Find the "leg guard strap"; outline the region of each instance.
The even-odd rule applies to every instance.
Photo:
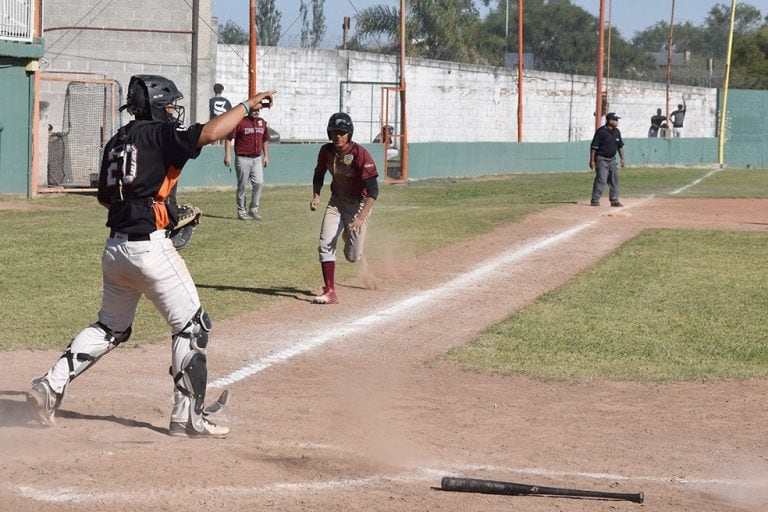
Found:
[[[98,321],[90,326],[91,329],[97,329],[103,333],[103,341],[107,342],[106,346],[96,349],[91,352],[77,352],[73,351],[74,339],[70,342],[60,358],[67,360],[69,371],[70,382],[76,377],[81,374],[98,361],[102,357],[121,343],[129,339],[132,332],[131,325],[124,332],[118,332],[114,331],[104,324]]]

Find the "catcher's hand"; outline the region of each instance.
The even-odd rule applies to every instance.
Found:
[[[174,247],[178,250],[186,246],[191,240],[195,227],[199,224],[202,213],[201,209],[195,206],[186,204],[178,206],[178,220],[174,229],[170,232],[169,237],[172,241]]]

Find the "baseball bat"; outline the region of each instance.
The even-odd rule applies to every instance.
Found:
[[[594,491],[540,486],[517,483],[468,478],[448,477],[443,477],[441,484],[441,490],[450,491],[505,495],[540,495],[563,496],[610,499],[625,500],[637,503],[643,503],[644,499],[643,493],[625,493]]]

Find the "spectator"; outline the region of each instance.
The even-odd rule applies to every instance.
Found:
[[[211,120],[232,108],[230,101],[222,95],[224,88],[222,84],[216,83],[213,88],[215,95],[209,99],[209,115]],[[216,141],[214,145],[220,145],[223,141]]]
[[[673,134],[674,138],[679,138],[683,136],[683,128],[686,112],[686,105],[685,98],[683,95],[682,104],[678,104],[678,108],[670,114],[670,118],[672,122],[672,126]]]
[[[397,159],[399,152],[396,148],[393,140],[394,128],[390,125],[386,125],[382,127],[381,133],[376,136],[372,141],[374,143],[386,143],[387,145],[386,156],[387,160],[393,160]]]
[[[222,95],[224,88],[222,84],[216,83],[213,88],[215,95],[209,99],[209,107],[210,119],[212,119],[232,108],[230,101]]]
[[[651,125],[648,132],[648,137],[654,138],[659,136],[659,132],[662,126],[666,121],[666,117],[662,113],[662,109],[658,108],[655,115],[651,116]]]

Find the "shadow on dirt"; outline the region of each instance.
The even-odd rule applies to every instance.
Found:
[[[197,288],[202,288],[223,291],[238,291],[262,295],[281,297],[288,297],[300,300],[305,300],[306,295],[310,295],[313,293],[308,290],[303,290],[293,287],[276,287],[270,288],[248,287],[244,287],[221,285],[211,285],[196,283]]]
[[[26,403],[26,392],[16,391],[0,390],[0,428],[18,427],[45,428],[37,419],[32,407]],[[132,428],[144,428],[165,435],[167,434],[167,427],[158,427],[146,422],[117,417],[113,415],[98,415],[84,414],[60,409],[56,411],[56,418],[97,421],[105,421]]]
[[[55,413],[57,418],[73,419],[78,420],[103,421],[115,423],[122,426],[134,428],[144,428],[167,436],[168,429],[164,427],[158,427],[146,422],[124,418],[117,417],[113,415],[96,415],[79,413],[71,411],[59,410]]]

